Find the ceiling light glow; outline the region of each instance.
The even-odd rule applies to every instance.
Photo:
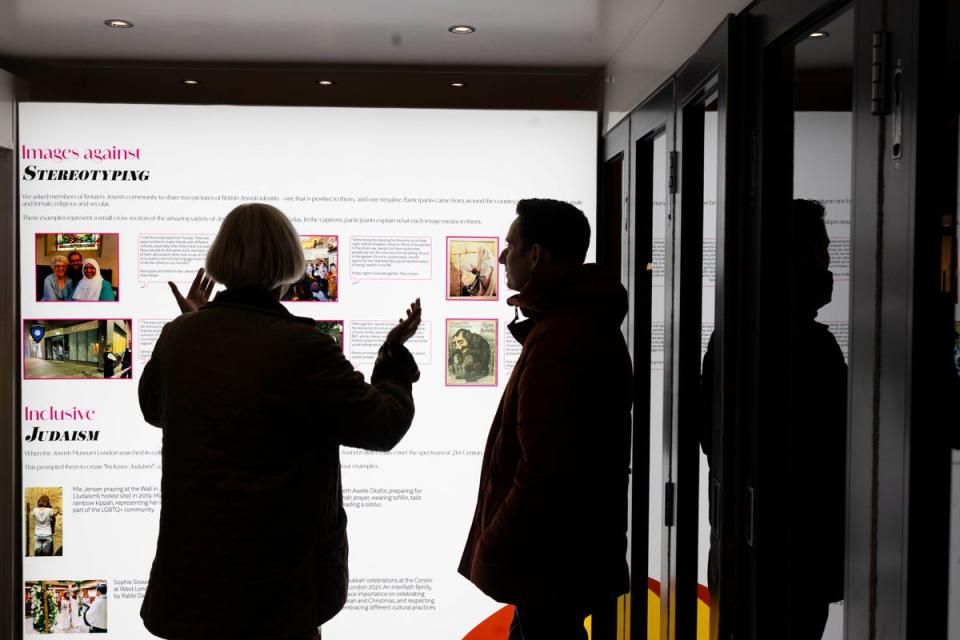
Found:
[[[452,87],[453,88],[463,88],[467,85],[466,84],[462,82],[450,82],[448,86]]]
[[[108,19],[103,22],[107,27],[122,29],[131,28],[135,25],[131,21],[120,19]]]
[[[458,34],[470,34],[476,32],[476,27],[469,25],[453,25],[448,29],[451,33]]]
[[[829,33],[824,31],[816,31],[809,34],[808,37],[810,39],[821,39],[829,37]]]
[[[317,85],[326,87],[335,85],[336,84],[334,81],[330,80],[319,80],[315,82]]]
[[[182,82],[184,85],[193,86],[199,85],[201,83],[197,80],[191,79],[184,79]]]

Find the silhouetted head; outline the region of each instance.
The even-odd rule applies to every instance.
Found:
[[[206,257],[206,271],[208,275],[228,288],[254,288],[270,291],[287,286],[301,277],[305,268],[303,252],[299,237],[289,219],[278,209],[270,205],[259,203],[249,203],[240,205],[230,212],[223,221]]]
[[[794,303],[798,312],[804,315],[815,315],[817,311],[831,301],[833,286],[833,274],[829,270],[830,260],[828,251],[829,241],[824,220],[825,208],[821,203],[813,200],[797,199],[793,201],[792,266],[794,289]]]
[[[39,507],[46,508],[50,508],[51,504],[49,497],[46,495],[42,495],[39,499],[37,505]]]
[[[566,202],[549,199],[525,199],[518,201],[516,209],[517,217],[512,224],[505,239],[507,244],[499,256],[499,262],[505,266],[506,284],[510,289],[519,290],[525,286],[534,271],[550,265],[573,264],[583,264],[590,241],[590,229],[588,220],[581,210]]]

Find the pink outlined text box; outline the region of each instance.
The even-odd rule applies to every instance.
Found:
[[[153,317],[143,317],[138,320],[137,340],[134,345],[137,359],[140,363],[144,363],[148,361],[152,355],[153,348],[161,332],[157,331],[155,338],[152,338],[152,341],[143,338],[143,328],[145,323],[151,323],[160,322],[162,332],[162,326],[176,318],[172,317],[159,318]],[[149,354],[145,355],[143,345],[150,342],[151,346],[149,350]]]
[[[350,236],[349,269],[349,276],[351,283],[356,284],[362,280],[385,281],[420,281],[432,279],[433,240],[432,236],[378,236],[362,235],[364,236]],[[369,275],[359,276],[354,273],[354,240],[365,240],[366,239],[414,239],[425,240],[429,248],[429,255],[426,262],[429,269],[426,275],[420,274],[420,277],[403,276],[397,277],[391,277],[387,274],[379,273],[375,275]]]
[[[215,235],[211,233],[139,233],[137,237],[137,277],[141,288],[146,287],[154,283],[165,283],[169,281],[178,284],[187,284],[192,283],[198,269],[204,266],[207,251]],[[187,237],[207,237],[211,240],[206,246],[202,257],[194,257],[193,259],[179,265],[177,269],[163,268],[159,267],[146,275],[150,276],[145,278],[142,259],[142,253],[143,240],[144,236],[168,238]]]
[[[358,323],[375,324],[374,334],[370,341],[363,350],[356,353],[349,351],[349,360],[354,364],[373,364],[376,360],[377,352],[385,340],[389,330],[396,326],[396,321],[390,320],[368,319],[356,319],[349,322],[351,326],[351,335],[356,336],[358,332],[355,326]],[[428,321],[423,321],[415,334],[409,339],[405,345],[412,354],[419,366],[432,364],[432,346],[431,342],[432,322]]]

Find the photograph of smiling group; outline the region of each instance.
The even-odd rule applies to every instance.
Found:
[[[36,300],[43,302],[115,302],[120,300],[119,247],[119,234],[115,233],[44,233],[35,235],[35,278]]]

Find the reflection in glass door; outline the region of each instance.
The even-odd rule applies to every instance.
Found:
[[[854,10],[848,9],[829,20],[812,26],[794,46],[793,101],[793,203],[791,226],[791,338],[793,370],[790,398],[793,416],[784,458],[788,498],[795,511],[788,520],[786,545],[792,582],[807,594],[808,602],[791,610],[791,629],[807,629],[825,640],[842,639],[846,460],[846,390],[849,325],[850,229],[852,183],[852,111]],[[800,574],[812,577],[801,581]]]

